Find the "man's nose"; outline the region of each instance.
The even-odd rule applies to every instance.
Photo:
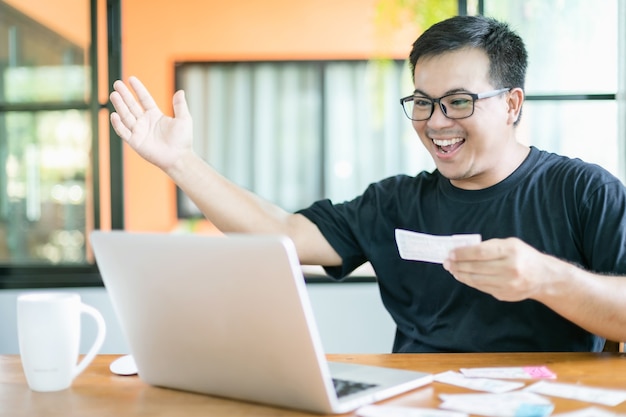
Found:
[[[446,116],[444,111],[445,105],[443,105],[439,102],[434,103],[434,107],[433,112],[427,122],[430,125],[438,126],[441,125],[447,125],[451,123],[451,119]]]

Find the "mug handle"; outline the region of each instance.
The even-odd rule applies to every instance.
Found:
[[[106,330],[105,322],[100,312],[94,308],[81,302],[80,311],[93,317],[96,322],[98,328],[98,332],[95,340],[88,352],[80,362],[73,370],[72,380],[85,370],[87,366],[91,363],[102,346],[105,338]]]

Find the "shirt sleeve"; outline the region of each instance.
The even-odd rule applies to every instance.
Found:
[[[348,203],[334,204],[328,199],[321,200],[316,202],[309,207],[298,212],[306,217],[316,225],[329,243],[342,258],[342,265],[333,267],[323,267],[332,278],[341,279],[348,275],[367,260],[358,240],[353,231],[354,225],[354,217],[349,214],[354,211],[353,206],[359,204],[360,197]]]
[[[591,270],[595,272],[626,275],[626,190],[618,179],[604,180],[599,186],[597,182],[590,182],[590,189],[580,207],[581,215],[581,223],[584,252],[588,258],[586,260]]]

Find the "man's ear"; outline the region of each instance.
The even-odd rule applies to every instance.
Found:
[[[524,101],[524,91],[520,88],[513,88],[508,94],[507,105],[508,103],[508,123],[515,124],[519,120],[521,113],[522,105]]]

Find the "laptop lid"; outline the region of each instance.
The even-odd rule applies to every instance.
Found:
[[[153,385],[321,413],[347,412],[359,406],[426,384],[433,379],[428,374],[391,369],[334,364],[342,373],[341,379],[360,378],[370,389],[364,391],[365,398],[354,394],[338,399],[320,340],[294,245],[287,237],[263,235],[246,235],[209,236],[186,234],[132,233],[120,231],[104,232],[96,231],[91,234],[91,242],[104,283],[136,364],[140,379]],[[379,381],[371,370],[386,373],[384,382]]]

